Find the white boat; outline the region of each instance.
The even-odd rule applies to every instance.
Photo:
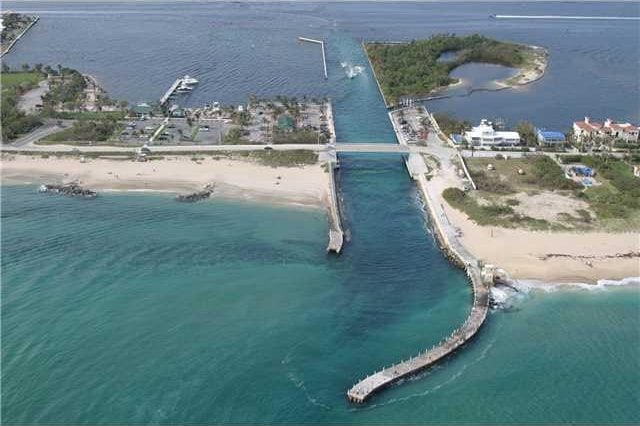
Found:
[[[190,75],[185,75],[182,79],[182,83],[186,84],[187,85],[194,85],[199,83],[199,81],[198,80],[194,78],[189,76]]]
[[[185,84],[184,81],[180,83],[180,84],[176,90],[177,93],[186,93],[191,91],[194,89],[189,85]]]

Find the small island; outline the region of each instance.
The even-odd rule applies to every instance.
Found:
[[[413,41],[408,43],[385,43],[375,42],[365,43],[364,47],[374,71],[387,106],[397,103],[401,98],[409,96],[427,96],[440,88],[457,83],[457,79],[451,77],[449,73],[458,66],[473,62],[490,63],[519,69],[518,74],[498,83],[504,88],[529,83],[538,79],[544,74],[547,62],[547,53],[544,48],[495,40],[476,34],[467,36],[445,35],[434,35],[429,39]],[[452,55],[451,60],[441,60],[441,55]]]

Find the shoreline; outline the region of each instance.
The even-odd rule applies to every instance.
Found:
[[[447,216],[453,225],[461,230],[460,242],[478,258],[504,269],[512,280],[534,280],[550,283],[561,284],[581,283],[594,285],[600,280],[620,280],[640,276],[640,243],[640,234],[636,232],[614,233],[600,231],[590,232],[550,232],[480,226],[474,223],[463,213],[456,210],[443,201]]]
[[[533,60],[537,66],[532,69],[528,68],[510,67],[518,71],[516,75],[499,80],[490,80],[498,87],[487,89],[476,89],[470,87],[469,93],[462,96],[468,96],[477,91],[490,92],[497,92],[508,89],[518,89],[540,80],[545,76],[549,62],[549,53],[545,47],[528,44],[526,46],[538,52],[542,52]],[[447,95],[448,91],[464,84],[466,80],[462,78],[456,78],[457,82],[441,86],[436,87],[425,93],[404,96],[412,98],[414,102],[426,102],[439,99],[444,99],[461,95]],[[388,103],[381,86],[366,49],[363,42],[363,48],[378,88],[378,90],[387,109],[389,109],[399,106],[399,104],[392,105]],[[483,62],[468,62],[463,65]],[[453,70],[448,73],[450,75]]]
[[[241,159],[214,159],[210,157],[196,162],[185,156],[168,156],[163,159],[143,162],[97,158],[83,161],[76,158],[42,158],[25,155],[3,154],[1,164],[2,185],[9,185],[74,182],[93,190],[109,192],[139,192],[181,194],[198,191],[206,184],[215,184],[216,189],[211,198],[216,198],[318,209],[328,209],[329,178],[320,164],[298,167],[272,167]]]
[[[545,282],[562,284],[579,282],[592,285],[600,280],[618,280],[640,276],[640,231],[621,233],[607,232],[603,230],[586,232],[556,232],[483,226],[478,225],[461,212],[449,205],[441,193],[448,187],[462,188],[463,183],[456,171],[456,150],[442,140],[434,133],[430,142],[431,154],[439,158],[440,167],[433,170],[430,179],[425,184],[432,196],[432,200],[428,202],[427,208],[436,207],[440,210],[435,216],[435,222],[442,223],[452,230],[455,240],[475,258],[479,260],[485,265],[492,265],[505,271],[508,278],[515,280],[537,280]],[[398,140],[401,141],[401,135],[397,134]]]

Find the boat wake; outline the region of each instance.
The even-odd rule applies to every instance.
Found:
[[[353,65],[347,62],[341,62],[341,66],[344,70],[348,78],[351,79],[359,75],[364,71],[364,67],[359,65]]]
[[[331,407],[321,402],[310,394],[306,386],[304,381],[299,377],[294,368],[290,366],[290,364],[293,359],[293,357],[289,353],[281,362],[282,365],[289,365],[289,370],[286,375],[288,380],[293,383],[296,388],[303,392],[307,401],[313,405],[324,409],[328,411],[332,409]]]

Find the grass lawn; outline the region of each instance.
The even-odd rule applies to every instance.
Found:
[[[14,72],[4,73],[4,72],[0,74],[0,82],[2,86],[2,91],[11,89],[16,88],[22,83],[29,83],[35,86],[45,78],[42,74],[35,72]]]
[[[51,118],[64,119],[95,120],[99,120],[105,118],[112,118],[118,120],[123,120],[125,117],[125,111],[97,111],[95,112],[85,111],[82,112],[55,112],[50,114]]]

